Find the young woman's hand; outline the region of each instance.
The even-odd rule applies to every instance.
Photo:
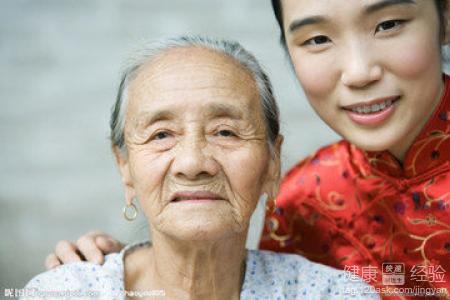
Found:
[[[64,240],[59,241],[56,246],[54,252],[48,255],[45,261],[45,265],[46,269],[51,269],[63,264],[80,261],[87,261],[98,264],[102,264],[104,261],[104,255],[120,251],[125,245],[108,235],[100,231],[92,231],[82,236],[75,242]]]

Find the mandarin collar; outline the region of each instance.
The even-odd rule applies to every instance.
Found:
[[[439,104],[430,118],[420,133],[415,139],[406,153],[403,164],[396,159],[389,151],[382,151],[378,152],[366,151],[365,154],[371,168],[384,175],[409,179],[415,178],[446,167],[450,162],[450,77],[444,74],[444,91]]]

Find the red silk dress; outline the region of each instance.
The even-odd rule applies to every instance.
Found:
[[[424,293],[417,288],[446,288],[450,293],[450,79],[445,75],[445,90],[441,102],[424,128],[407,152],[402,166],[389,152],[365,152],[344,141],[324,147],[292,168],[284,178],[276,204],[276,210],[267,212],[260,248],[280,252],[296,253],[318,262],[355,273],[377,288],[385,288],[392,292],[394,288],[417,287],[415,293]],[[391,296],[384,299],[421,299],[418,297]],[[390,281],[390,274],[401,278],[396,282]],[[448,294],[441,299],[450,298]]]

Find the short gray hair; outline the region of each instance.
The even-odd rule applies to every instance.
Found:
[[[181,36],[176,38],[166,39],[155,42],[146,47],[141,52],[123,71],[115,103],[113,107],[110,122],[110,127],[111,133],[110,138],[113,146],[117,146],[122,151],[126,150],[124,129],[125,123],[125,113],[128,100],[128,85],[136,76],[140,67],[166,51],[175,48],[200,47],[212,50],[227,55],[235,60],[250,72],[256,83],[259,94],[265,120],[268,142],[271,150],[280,132],[279,117],[279,110],[273,92],[271,83],[267,75],[259,63],[253,55],[242,47],[238,42],[199,36]]]

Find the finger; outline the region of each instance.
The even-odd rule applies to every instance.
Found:
[[[65,240],[61,240],[63,241],[58,242],[55,249],[55,253],[58,259],[64,264],[81,261],[80,257],[79,256],[76,252],[76,248],[74,244],[69,241]]]
[[[93,237],[89,235],[84,235],[77,240],[76,245],[79,251],[89,262],[96,263],[98,264],[103,263],[103,254],[99,248],[97,246],[95,242],[95,237]]]
[[[95,241],[97,245],[104,254],[108,254],[113,253],[120,252],[124,246],[121,242],[118,241],[107,235],[101,235],[103,236],[98,236]]]
[[[46,269],[49,270],[54,268],[60,265],[61,265],[61,263],[57,257],[53,252],[46,257],[45,262],[44,264]]]

